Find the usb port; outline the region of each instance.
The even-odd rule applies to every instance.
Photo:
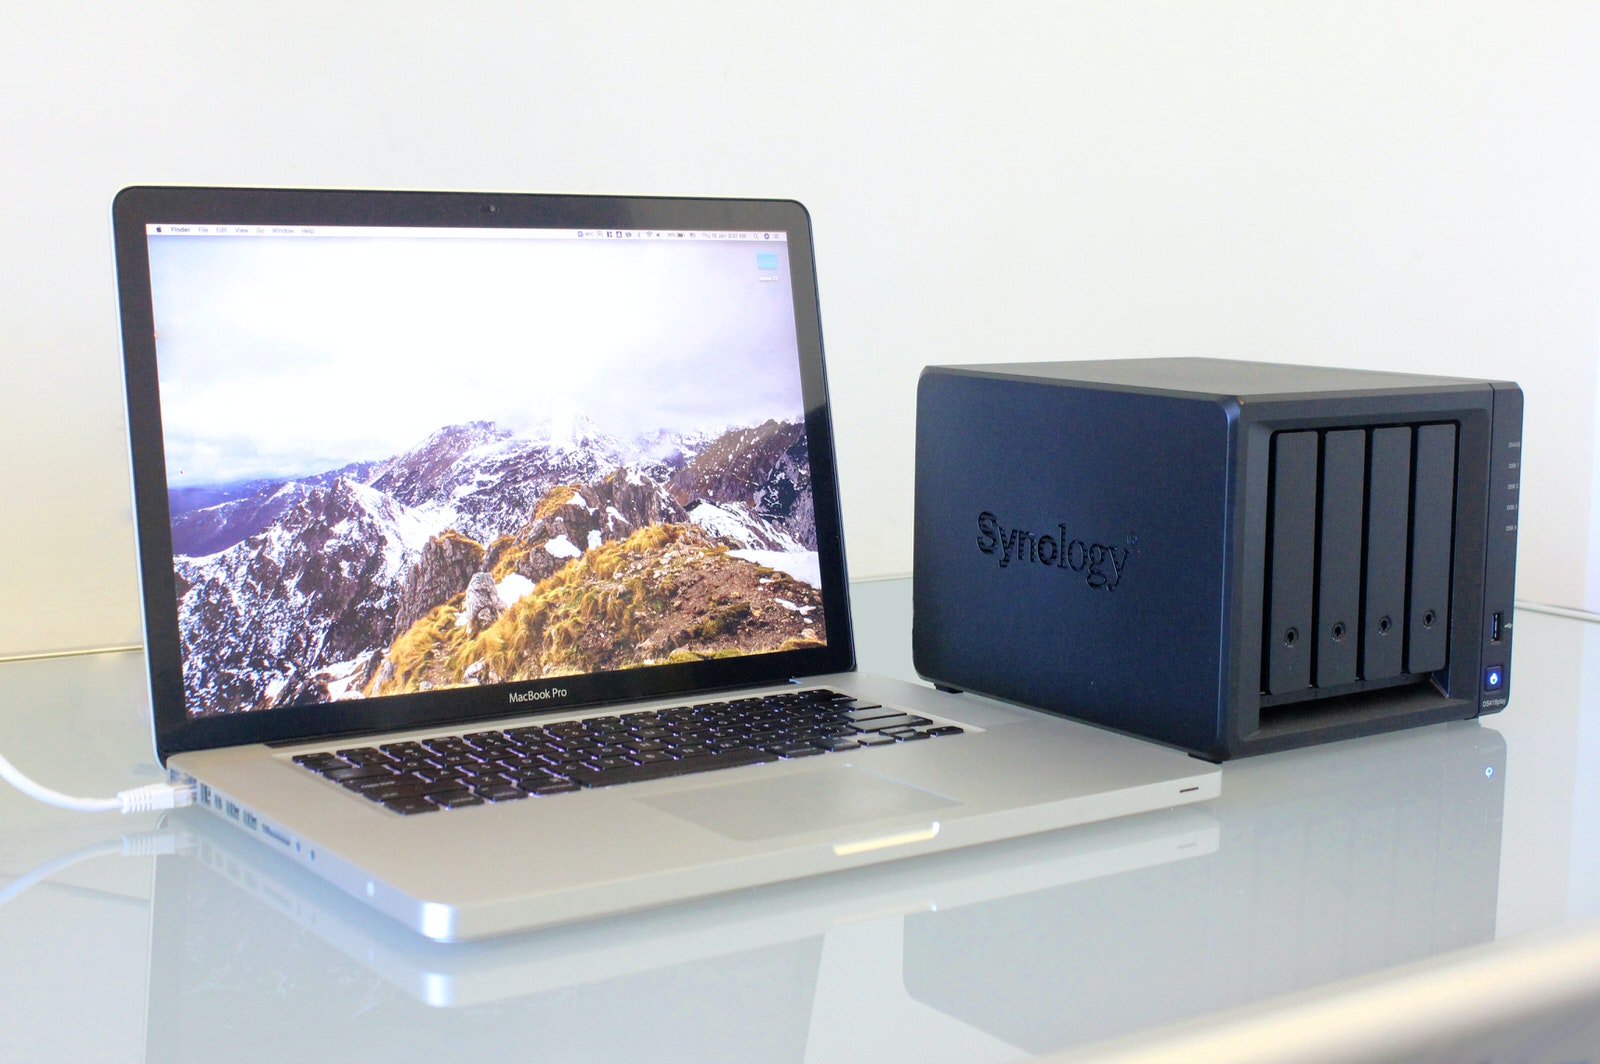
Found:
[[[1496,643],[1502,640],[1502,613],[1498,611],[1492,613],[1490,629],[1490,641]]]

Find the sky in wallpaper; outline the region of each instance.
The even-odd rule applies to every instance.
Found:
[[[803,415],[787,256],[782,242],[440,237],[404,238],[358,236],[151,236],[151,267],[169,487],[310,474],[402,452],[442,426],[482,420],[534,437],[583,417],[622,440],[663,428],[701,432]]]

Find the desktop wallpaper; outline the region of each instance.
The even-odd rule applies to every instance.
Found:
[[[229,713],[792,649],[826,641],[802,395],[787,263],[781,248],[737,240],[369,236],[308,234],[292,236],[151,236],[151,266],[184,684],[190,714]]]

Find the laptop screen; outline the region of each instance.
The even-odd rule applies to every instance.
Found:
[[[822,572],[839,549],[819,544],[816,396],[807,396],[808,365],[794,295],[814,282],[788,228],[711,228],[659,212],[640,226],[472,224],[343,224],[320,210],[184,214],[175,203],[142,218],[156,402],[142,397],[128,345],[136,480],[145,489],[156,471],[140,463],[139,436],[146,421],[158,421],[168,549],[140,512],[147,618],[157,696],[158,614],[171,616],[183,716],[191,720],[244,715],[294,718],[289,736],[498,712],[503,715],[764,678],[730,663],[775,657],[837,661]],[[151,546],[164,555],[166,588],[152,586]]]

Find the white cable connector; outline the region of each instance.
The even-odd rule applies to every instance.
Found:
[[[196,787],[192,784],[182,785],[170,783],[157,783],[118,792],[116,798],[123,813],[132,813],[171,809],[192,804],[195,798]]]
[[[182,831],[163,827],[157,830],[122,836],[120,840],[120,852],[121,856],[149,857],[174,855],[193,847],[193,835],[186,830]],[[157,824],[166,825],[168,820],[162,817]]]
[[[35,782],[16,768],[0,754],[0,777],[28,796],[50,805],[69,810],[91,812],[114,811],[132,813],[168,809],[193,804],[196,788],[191,784],[157,783],[121,791],[114,798],[98,799],[79,798],[60,793]]]
[[[123,856],[152,857],[176,854],[182,852],[193,844],[193,837],[187,832],[161,828],[156,830],[99,842],[50,860],[19,876],[0,889],[0,907],[4,905],[33,886],[53,876],[64,869],[95,857],[119,854]]]

